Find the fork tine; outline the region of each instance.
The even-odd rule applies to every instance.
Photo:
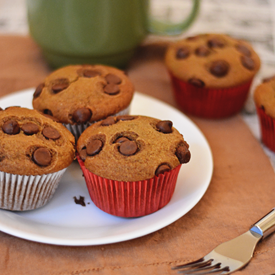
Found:
[[[196,272],[191,272],[190,274],[189,270],[178,271],[178,273],[182,273],[188,275],[200,275],[215,274],[215,275],[219,274],[223,275],[221,274],[227,274],[229,273],[226,273],[230,271],[228,266],[227,266],[223,268],[214,269],[206,271],[208,270],[203,271],[205,272],[200,272],[199,268]],[[194,271],[195,270],[190,270],[190,271]]]
[[[198,274],[203,274],[201,273],[211,271],[215,269],[220,268],[221,264],[222,263],[218,263],[214,265],[206,265],[206,266],[193,269],[186,270],[180,271],[177,273],[192,274],[193,274],[197,272],[201,272]]]
[[[215,270],[214,270],[208,273],[209,275],[209,273],[212,274],[219,272],[222,274],[227,274],[227,272],[231,271],[230,270],[228,266],[222,268],[221,269]],[[226,273],[222,273],[225,272],[226,272]],[[207,274],[206,272],[205,274]]]
[[[202,267],[206,265],[210,265],[212,261],[212,260],[205,261],[204,257],[199,259],[198,260],[187,263],[188,264],[178,265],[171,268],[174,270],[183,269],[195,267],[200,267],[200,266]]]

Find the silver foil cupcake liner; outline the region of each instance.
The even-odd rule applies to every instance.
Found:
[[[39,208],[43,206],[51,199],[57,188],[59,184],[60,180],[67,168],[65,168],[62,170],[54,173],[42,175],[32,176],[18,175],[2,172],[0,172],[0,208],[15,211],[22,211],[31,210]]]
[[[63,124],[74,136],[76,141],[77,141],[79,137],[86,128],[87,128],[94,123],[98,122],[96,121],[92,123],[90,122],[82,124],[72,125],[74,124]],[[113,115],[113,116],[128,115],[130,110],[130,106],[127,107],[127,108]]]

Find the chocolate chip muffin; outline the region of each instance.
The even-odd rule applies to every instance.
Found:
[[[172,43],[168,48],[164,59],[172,80],[175,97],[181,109],[185,112],[202,117],[213,118],[221,118],[230,116],[239,112],[243,106],[247,97],[251,83],[260,66],[260,59],[250,44],[242,40],[235,39],[227,35],[221,34],[203,34],[194,36]]]
[[[73,133],[77,139],[84,129],[92,123],[103,119],[111,115],[128,114],[130,105],[134,91],[134,86],[130,80],[123,71],[112,67],[101,65],[71,65],[59,69],[51,73],[36,89],[33,96],[33,106],[36,110],[52,116],[62,123]]]
[[[18,107],[11,107],[0,111],[0,172],[1,176],[0,181],[0,207],[5,209],[14,210],[29,210],[38,208],[46,204],[53,195],[65,170],[70,165],[73,160],[75,155],[74,148],[74,137],[62,124],[58,123],[36,111]]]
[[[142,216],[156,211],[166,205],[170,200],[173,194],[178,174],[181,164],[189,162],[190,158],[189,146],[182,136],[172,125],[172,121],[162,121],[154,118],[143,116],[118,116],[108,118],[92,125],[83,132],[77,143],[78,159],[82,168],[91,198],[98,207],[106,212],[117,216],[130,217]]]
[[[261,84],[257,86],[254,92],[254,99],[260,124],[261,132],[261,138],[263,143],[271,150],[275,152],[275,76],[273,76],[262,80],[264,81]]]

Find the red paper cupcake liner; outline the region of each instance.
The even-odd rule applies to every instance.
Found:
[[[150,214],[162,208],[169,203],[174,192],[178,175],[181,165],[178,166],[172,170],[159,175],[147,180],[129,182],[121,181],[111,180],[95,175],[86,168],[83,161],[77,156],[78,161],[83,172],[84,176],[90,196],[95,205],[103,211],[116,216],[129,218],[142,216]]]
[[[263,143],[271,150],[275,152],[275,121],[273,118],[266,114],[264,110],[258,107],[257,108],[257,113],[259,118],[261,131],[261,138]]]
[[[178,105],[183,112],[200,117],[205,118],[209,118],[216,119],[229,117],[238,113],[243,107],[247,98],[251,84],[252,80],[249,81],[241,85],[224,89],[203,88],[197,87],[193,85],[183,81],[177,78],[170,73],[172,83],[173,87],[174,96]]]

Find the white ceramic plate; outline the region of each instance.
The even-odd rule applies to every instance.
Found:
[[[187,164],[182,165],[174,194],[170,202],[162,209],[150,215],[138,218],[119,218],[106,213],[97,208],[90,199],[81,171],[76,161],[67,169],[52,200],[43,208],[26,212],[15,212],[0,210],[0,230],[9,234],[22,238],[43,243],[74,246],[108,244],[133,239],[156,231],[172,223],[184,215],[197,204],[207,190],[212,176],[213,162],[211,150],[205,138],[198,128],[183,114],[170,106],[150,97],[136,93],[131,107],[131,114],[140,114],[173,121],[173,125],[181,132],[190,146],[191,156],[191,161]],[[0,107],[17,106],[32,108],[32,95],[35,89],[27,89],[7,96],[0,99]],[[86,207],[74,203],[74,197],[85,196]]]

